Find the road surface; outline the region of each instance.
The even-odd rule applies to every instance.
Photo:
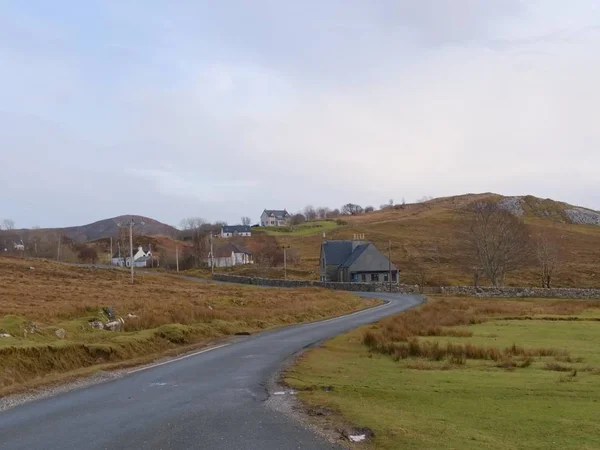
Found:
[[[0,413],[0,449],[175,449],[246,450],[329,449],[336,448],[296,422],[266,406],[264,402],[270,396],[265,387],[267,381],[291,355],[314,343],[419,304],[422,300],[419,296],[369,293],[363,295],[389,301],[385,305],[338,318],[265,332],[235,343],[163,364],[136,371],[122,378],[25,404]]]

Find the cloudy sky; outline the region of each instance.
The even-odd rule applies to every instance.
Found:
[[[597,0],[390,0],[224,1],[43,0],[23,2],[0,0],[0,188],[3,193],[0,218],[12,218],[18,226],[67,226],[130,213],[145,215],[173,224],[190,215],[236,223],[243,214],[257,220],[263,208],[286,208],[293,212],[308,204],[336,207],[348,202],[377,205],[393,200],[492,191],[508,195],[533,194],[600,209],[600,7]]]

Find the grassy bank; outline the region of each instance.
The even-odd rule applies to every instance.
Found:
[[[322,221],[311,221],[299,225],[276,227],[261,227],[257,228],[257,232],[261,232],[275,236],[305,236],[314,235],[333,230],[340,226],[334,220],[324,220]]]
[[[342,422],[369,427],[376,433],[370,445],[374,449],[482,449],[549,449],[600,449],[600,426],[596,418],[600,397],[600,350],[596,344],[600,338],[600,303],[579,301],[455,299],[434,299],[422,307],[333,339],[321,348],[308,352],[286,376],[286,381],[300,391],[300,398],[309,405],[329,408],[334,414],[325,417],[321,425],[333,427]]]
[[[0,395],[28,386],[87,369],[149,358],[163,353],[176,351],[192,344],[199,344],[240,332],[253,332],[283,325],[321,319],[354,311],[375,304],[349,294],[316,289],[286,290],[196,282],[165,275],[138,275],[135,285],[131,285],[127,271],[80,268],[38,260],[0,258],[0,333],[11,337],[0,337]],[[93,320],[108,321],[101,308],[114,307],[114,312],[125,319],[124,330],[117,332],[91,328],[89,322]]]

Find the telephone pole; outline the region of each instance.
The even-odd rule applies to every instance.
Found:
[[[212,231],[208,231],[210,232],[210,254],[211,270],[211,274],[214,275],[214,263],[213,244],[213,238]]]
[[[280,247],[283,249],[284,261],[284,279],[287,279],[287,249],[291,246],[287,245],[284,245]]]
[[[62,234],[59,233],[58,240],[57,257],[57,261],[60,261],[60,256],[61,244],[61,240]]]
[[[178,248],[178,244],[176,244],[176,269],[178,273],[179,271],[179,257]]]
[[[389,291],[392,292],[392,278],[391,259],[391,249],[392,245],[391,240],[389,240],[388,257],[388,263],[389,272],[388,276],[389,284]]]
[[[112,260],[113,254],[113,239],[111,235],[110,240],[110,257]]]
[[[129,226],[130,249],[130,253],[129,258],[130,262],[131,282],[133,285],[134,281],[134,267],[133,244],[133,228],[136,224],[132,217],[127,225],[122,225],[121,223],[117,223],[118,227],[124,226],[122,227]],[[142,225],[145,225],[144,221],[139,223]]]

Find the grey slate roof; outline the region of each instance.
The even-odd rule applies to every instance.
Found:
[[[282,220],[286,218],[290,214],[285,210],[269,210],[265,209],[264,212],[265,213],[269,216],[274,215],[277,219]]]
[[[396,267],[392,262],[391,267],[387,256],[381,252],[370,242],[363,242],[355,246],[353,251],[353,241],[347,240],[340,240],[338,241],[327,241],[323,243],[323,249],[325,260],[327,266],[337,266],[341,269],[349,268],[358,272],[365,271],[386,271],[390,269],[396,271]]]
[[[341,264],[341,268],[347,268],[351,266],[360,256],[368,247],[370,244],[369,243],[365,244],[358,245],[345,262]]]
[[[223,226],[222,228],[222,232],[225,233],[248,233],[252,232],[250,226],[239,225],[236,225],[232,226]]]
[[[342,264],[351,256],[352,252],[352,241],[345,241],[341,240],[339,241],[327,241],[323,243],[323,249],[326,262],[327,265],[336,265],[338,266]]]

